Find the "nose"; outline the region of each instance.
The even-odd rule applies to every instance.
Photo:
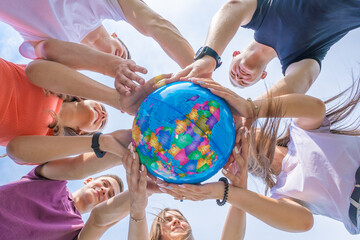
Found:
[[[178,218],[174,218],[172,224],[173,226],[178,225],[180,225],[180,222]]]

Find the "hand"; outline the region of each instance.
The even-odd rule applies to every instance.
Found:
[[[186,80],[191,80],[194,84],[198,84],[202,87],[209,89],[212,93],[222,98],[230,105],[230,109],[232,110],[233,114],[247,118],[253,118],[253,107],[251,103],[238,95],[236,93],[216,82],[211,79],[201,78],[189,78]]]
[[[248,141],[247,136],[248,134],[244,127],[238,131],[241,133],[241,138],[240,145],[235,145],[232,155],[234,157],[234,161],[229,164],[229,166],[224,167],[223,171],[222,171],[225,176],[230,180],[232,185],[238,187],[245,189],[247,189],[248,167]]]
[[[139,84],[144,86],[145,80],[136,74],[135,73],[135,72],[139,72],[143,74],[147,74],[147,70],[144,68],[135,64],[135,62],[131,60],[118,58],[118,62],[113,70],[115,78],[115,84],[114,82],[115,87],[120,94],[123,95],[127,95],[127,96],[131,95],[131,92],[136,92],[134,91],[138,90]],[[135,84],[134,81],[138,83],[138,84]]]
[[[158,184],[160,186],[160,190],[171,195],[178,200],[186,200],[184,199],[195,201],[200,201],[208,199],[222,199],[224,192],[224,185],[222,182],[218,182],[202,184],[182,184],[180,185],[163,182]]]
[[[156,89],[154,86],[155,84],[163,79],[171,76],[171,74],[164,74],[157,76],[149,80],[142,86],[140,86],[138,90],[133,94],[129,96],[126,95],[120,96],[120,101],[121,109],[131,115],[135,115],[139,107],[145,98]]]
[[[123,164],[126,171],[126,177],[128,185],[128,189],[130,194],[130,211],[132,216],[137,215],[137,213],[143,213],[148,203],[148,198],[146,189],[147,187],[147,171],[144,165],[141,164],[140,168],[140,162],[138,154],[133,150],[133,147],[130,143],[130,150],[127,155],[124,159]]]
[[[126,146],[130,143],[131,139],[131,130],[119,130],[109,134],[104,134],[100,135],[99,140],[100,149],[103,151],[109,152],[116,155],[120,157],[122,157],[126,151]]]
[[[204,56],[204,57],[196,61],[183,69],[179,72],[168,79],[166,79],[158,84],[157,87],[160,87],[166,84],[169,84],[180,80],[181,81],[187,81],[187,79],[192,77],[207,78],[211,78],[213,72],[216,66],[216,62],[215,61],[212,57],[208,56]]]

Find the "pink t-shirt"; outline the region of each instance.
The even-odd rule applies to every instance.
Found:
[[[28,174],[17,181],[1,186],[0,187],[0,239],[19,239],[33,240],[37,239],[58,240],[73,240],[79,233],[84,225],[81,215],[75,207],[71,194],[66,186],[67,181],[51,180],[37,176],[34,168]]]

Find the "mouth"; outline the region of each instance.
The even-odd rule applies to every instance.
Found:
[[[100,193],[97,189],[93,188],[93,190],[94,190],[98,200],[100,203]]]

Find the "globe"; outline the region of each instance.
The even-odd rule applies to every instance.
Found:
[[[213,94],[208,90],[190,82],[176,82],[162,87],[150,94],[142,103],[137,113],[133,123],[132,135],[135,146],[141,162],[151,174],[167,182],[180,184],[185,183],[198,183],[206,180],[218,172],[226,163],[232,151],[235,140],[235,126],[231,112],[224,100]]]

